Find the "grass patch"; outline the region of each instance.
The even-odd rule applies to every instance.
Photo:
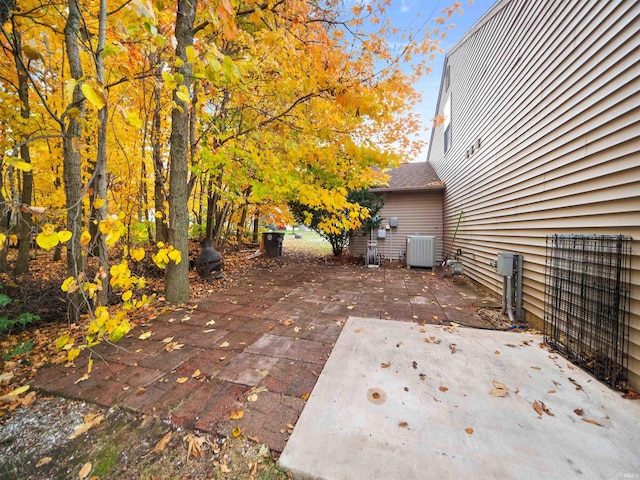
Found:
[[[96,476],[101,477],[108,475],[114,472],[118,464],[120,452],[116,445],[109,444],[96,454],[96,458],[94,462],[94,468],[92,474]]]
[[[306,254],[318,256],[332,255],[332,249],[330,243],[314,231],[309,231],[295,230],[295,232],[287,231],[284,238],[283,245],[285,252],[289,252],[299,254]],[[296,238],[296,235],[300,236],[302,238]]]

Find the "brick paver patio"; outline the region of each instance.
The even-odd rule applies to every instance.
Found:
[[[440,323],[451,321],[474,325],[484,325],[472,307],[495,304],[487,295],[463,279],[439,278],[429,270],[403,269],[396,267],[372,269],[354,265],[328,265],[316,260],[295,262],[286,257],[256,261],[255,268],[243,275],[236,287],[193,302],[186,308],[163,315],[137,328],[115,345],[100,345],[94,349],[94,363],[89,380],[75,383],[86,371],[87,355],[77,359],[73,367],[54,365],[40,370],[32,386],[40,390],[110,406],[116,405],[138,412],[157,415],[170,420],[175,425],[228,435],[235,426],[276,451],[282,451],[291,429],[295,424],[348,316],[370,317],[413,322]],[[241,419],[228,418],[239,408],[245,412]],[[149,339],[138,339],[143,332],[153,332]]]

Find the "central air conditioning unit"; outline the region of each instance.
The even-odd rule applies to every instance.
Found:
[[[436,261],[436,236],[416,236],[408,236],[406,240],[406,260],[407,268],[417,267],[434,268]]]

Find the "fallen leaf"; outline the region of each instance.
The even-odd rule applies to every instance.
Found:
[[[84,433],[90,429],[98,425],[105,418],[101,415],[96,415],[91,417],[85,417],[85,421],[75,429],[74,433],[69,437],[71,439],[76,438]]]
[[[170,352],[180,349],[184,346],[184,344],[180,344],[176,342],[170,341],[165,347],[165,351]]]
[[[174,337],[173,336],[171,337],[167,337],[162,340],[163,343],[169,343],[173,341]]]
[[[640,394],[637,393],[631,389],[628,389],[625,394],[622,395],[622,398],[627,399],[636,400],[640,399]]]
[[[360,329],[354,329],[354,333],[360,333]]]
[[[135,395],[138,396],[139,396],[143,395],[146,391],[146,389],[144,388],[139,388]]]
[[[579,416],[582,416],[584,412],[583,413],[583,409],[577,408],[575,410],[574,408],[574,413]]]
[[[568,380],[576,386],[576,390],[582,390],[582,386],[575,380],[569,377]]]
[[[492,383],[494,387],[494,389],[489,393],[493,396],[500,397],[505,397],[508,392],[508,388],[502,383],[494,380]]]
[[[89,379],[89,374],[86,373],[83,375],[74,382],[74,384],[77,384],[81,382],[85,381]]]
[[[215,329],[207,329],[202,331],[204,332],[202,333],[209,333],[214,332],[217,330]]]
[[[433,320],[438,320],[439,318],[439,316],[438,315],[434,315],[432,316]]]
[[[294,327],[294,331],[297,333],[298,333],[303,329],[299,326],[295,326],[297,327]]]
[[[258,399],[258,398],[257,394],[253,393],[254,394],[250,394],[247,398],[248,401],[253,402],[257,401]]]
[[[90,474],[92,467],[92,466],[91,462],[86,462],[83,466],[78,474],[78,476],[79,480],[83,480]]]
[[[192,378],[196,378],[200,376],[201,375],[201,371],[198,369],[194,372],[193,372],[191,376]]]
[[[187,460],[192,456],[195,458],[198,458],[204,456],[204,449],[206,445],[210,446],[215,451],[214,445],[207,436],[198,436],[192,433],[191,433],[184,437],[184,441],[188,443]]]
[[[473,434],[474,431],[473,428],[469,427],[465,429],[465,432],[470,435]]]
[[[179,377],[181,378],[177,378],[176,382],[180,384],[182,384],[188,381],[188,377]]]
[[[307,401],[310,395],[310,393],[308,392],[304,394],[300,397],[301,399]]]
[[[37,462],[36,467],[37,468],[38,468],[51,462],[52,461],[52,457],[43,457]]]
[[[143,340],[147,339],[152,336],[153,333],[150,331],[143,333],[137,337],[141,340]]]
[[[225,341],[223,343],[219,345],[219,347],[224,348],[228,347],[230,345],[229,342]]]
[[[23,393],[24,393],[31,387],[28,385],[24,385],[24,386],[17,388],[13,390],[7,394],[0,397],[0,401],[10,403],[16,400],[17,397]]]
[[[399,427],[404,428],[408,427],[408,423],[406,422],[399,422],[398,425]]]
[[[450,344],[449,347],[451,351],[452,354],[456,353],[457,350],[456,345],[457,344]]]
[[[539,371],[542,369],[539,367],[535,366],[532,366],[529,368]]]
[[[30,391],[24,398],[20,400],[22,407],[27,407],[34,403],[34,402],[36,398],[36,392],[34,391]]]
[[[232,413],[229,417],[230,419],[235,420],[243,418],[244,412],[242,409],[238,409],[238,410]]]
[[[444,386],[440,386],[439,389],[441,392],[445,392],[449,389],[448,388]]]
[[[538,415],[542,416],[543,412],[542,408],[537,400],[532,403],[532,406],[534,409],[538,414]]]
[[[603,426],[601,423],[593,419],[589,418],[582,418],[582,421],[599,426]]]
[[[239,437],[242,433],[241,429],[240,428],[236,426],[232,431],[232,434],[234,438],[235,438]]]
[[[418,330],[420,331],[418,332],[422,333],[426,333],[426,330],[423,328],[422,328]]]
[[[153,450],[155,453],[159,453],[163,451],[165,449],[172,437],[172,431],[169,431],[162,437],[160,441],[158,441]]]
[[[554,414],[550,412],[550,411],[542,401],[537,401],[537,400],[532,403],[532,405],[534,409],[538,414],[538,415],[542,416],[543,412],[550,416],[554,416]]]
[[[294,320],[289,318],[289,319],[280,320],[278,323],[281,325],[285,326],[289,326],[295,323],[295,321]]]
[[[546,406],[544,403],[544,402],[541,401],[539,402],[544,412],[545,413],[550,416],[555,416]]]
[[[497,354],[495,355],[499,355],[501,352],[497,350],[493,353]]]
[[[211,320],[207,322],[206,322],[205,326],[211,326],[215,324],[216,322],[215,320]]]
[[[546,392],[549,394],[555,394],[556,392],[556,390],[551,389]]]
[[[391,366],[391,362],[384,362],[380,364],[381,368],[389,368]]]
[[[220,466],[220,471],[223,473],[230,473],[231,471],[231,469],[225,464],[227,463],[221,463]]]

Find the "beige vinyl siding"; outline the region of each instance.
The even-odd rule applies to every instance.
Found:
[[[398,217],[398,228],[391,230],[387,230],[385,239],[377,239],[376,231],[373,238],[378,241],[379,252],[384,259],[398,261],[399,255],[405,253],[407,236],[416,234],[436,237],[436,260],[441,260],[442,242],[442,230],[443,194],[441,190],[434,191],[392,192],[384,192],[385,204],[379,215],[383,216],[382,226],[388,225],[390,217]],[[353,237],[349,250],[351,255],[364,256],[366,252],[369,237],[357,234]]]
[[[513,251],[524,255],[524,301],[528,316],[543,318],[544,302],[545,237],[552,234],[622,234],[632,236],[630,384],[640,389],[640,78],[640,1],[515,0],[499,2],[446,56],[450,72],[450,89],[440,91],[439,113],[451,94],[452,116],[452,148],[444,155],[442,127],[433,129],[428,159],[447,186],[444,203],[445,244],[450,243],[459,211],[465,210],[454,248],[462,248],[466,274],[500,294],[502,280],[489,264],[499,251]],[[465,151],[480,137],[481,148],[467,159]]]

